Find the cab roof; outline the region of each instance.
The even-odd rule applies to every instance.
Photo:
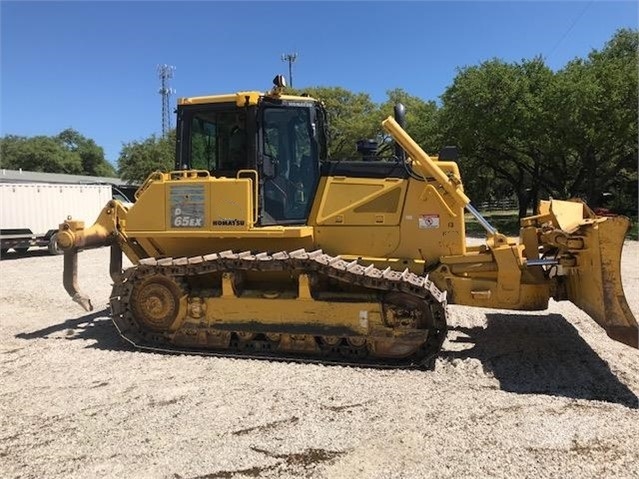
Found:
[[[256,105],[261,98],[266,97],[287,101],[316,102],[317,100],[311,97],[279,94],[270,92],[268,93],[253,91],[243,91],[232,94],[228,94],[178,98],[177,103],[179,105],[209,104],[222,103],[235,103],[238,107]]]

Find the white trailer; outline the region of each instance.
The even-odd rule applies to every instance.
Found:
[[[96,219],[103,208],[113,197],[112,185],[95,185],[48,183],[28,183],[0,183],[0,249],[3,256],[10,248],[19,253],[24,253],[31,247],[48,247],[52,255],[57,253],[55,237],[59,224],[69,217],[89,221]]]

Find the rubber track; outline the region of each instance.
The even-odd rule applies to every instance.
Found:
[[[349,366],[362,366],[380,368],[431,368],[446,336],[447,308],[446,293],[441,291],[426,277],[414,274],[407,269],[402,272],[388,268],[382,270],[370,265],[362,265],[357,260],[349,262],[318,250],[310,252],[301,249],[292,252],[262,253],[224,251],[202,256],[157,259],[145,258],[137,265],[126,270],[122,276],[122,280],[114,284],[110,300],[112,319],[121,336],[136,348],[156,352],[256,359],[269,359],[308,363],[335,364]],[[383,360],[371,357],[355,358],[324,356],[302,356],[273,351],[251,351],[237,349],[209,350],[182,348],[173,345],[160,333],[150,333],[142,330],[128,308],[128,301],[136,281],[151,275],[159,274],[172,277],[180,283],[183,278],[217,272],[235,272],[240,271],[293,271],[318,274],[383,293],[399,292],[411,295],[426,302],[434,319],[434,327],[419,355],[401,360]]]

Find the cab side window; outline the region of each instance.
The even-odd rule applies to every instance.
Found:
[[[190,150],[191,168],[207,170],[214,174],[219,172],[230,173],[248,167],[246,120],[246,113],[238,111],[223,111],[209,112],[196,112],[193,116],[190,123]]]
[[[213,171],[217,168],[218,161],[217,146],[216,123],[201,117],[196,116],[192,118],[191,127],[191,139],[190,143],[191,147],[190,151],[191,167],[193,169]]]

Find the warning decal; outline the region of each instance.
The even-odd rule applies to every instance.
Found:
[[[419,216],[419,229],[426,229],[439,228],[440,223],[440,219],[438,214],[424,214]]]

